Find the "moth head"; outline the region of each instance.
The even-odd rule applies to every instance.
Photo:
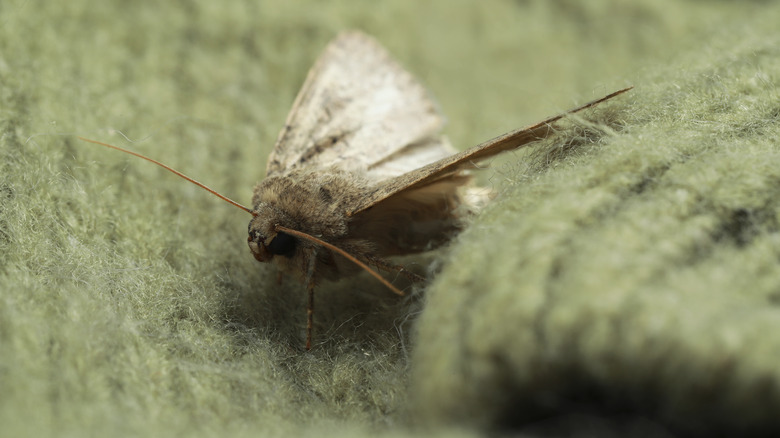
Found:
[[[298,243],[296,238],[287,233],[275,230],[277,226],[272,219],[264,215],[257,215],[249,222],[249,234],[247,239],[248,245],[255,259],[261,262],[268,262],[276,255],[287,257],[293,257]]]
[[[344,250],[326,241],[291,227],[289,228],[282,224],[294,223],[290,217],[282,211],[267,203],[261,202],[250,213],[254,216],[249,224],[248,244],[253,255],[259,262],[268,262],[276,255],[293,258],[299,245],[311,247],[312,244],[338,254],[362,268],[381,282],[396,294],[403,296],[403,292],[397,288],[358,258]]]

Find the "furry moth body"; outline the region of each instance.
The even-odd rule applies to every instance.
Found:
[[[300,277],[308,290],[306,349],[311,349],[315,287],[322,279],[335,280],[365,269],[398,294],[404,294],[370,268],[401,273],[415,280],[422,278],[388,262],[387,257],[424,252],[446,243],[461,229],[465,203],[464,192],[470,181],[468,174],[482,160],[546,137],[552,132],[552,124],[567,115],[588,108],[629,90],[623,89],[533,125],[513,131],[458,153],[440,133],[444,120],[423,86],[391,58],[384,48],[371,38],[359,32],[345,32],[331,42],[310,71],[268,159],[266,177],[254,189],[251,209],[219,196],[253,215],[248,228],[248,243],[251,253],[260,262],[274,262],[283,271]],[[203,185],[158,162],[142,156],[215,193]],[[139,156],[135,153],[99,142],[87,140]]]

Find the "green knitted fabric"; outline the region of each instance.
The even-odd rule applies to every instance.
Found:
[[[597,146],[577,149],[580,153],[552,169],[520,171],[502,198],[474,222],[446,260],[444,273],[429,290],[413,358],[418,405],[424,417],[511,426],[531,422],[574,423],[595,421],[599,415],[622,416],[629,423],[649,421],[675,431],[706,434],[726,431],[755,433],[780,428],[780,337],[780,181],[780,94],[775,84],[780,65],[780,39],[776,35],[767,42],[713,47],[687,58],[686,68],[668,68],[656,75],[652,85],[639,87],[622,113],[604,114],[621,128],[604,130]],[[576,131],[561,136],[575,139]],[[586,126],[584,132],[601,127]]]
[[[780,431],[780,312],[780,178],[779,7],[758,2],[487,1],[265,2],[55,2],[12,0],[0,4],[0,427],[3,436],[479,436],[488,433],[656,436]],[[637,89],[563,124],[555,138],[494,160],[479,178],[500,194],[447,249],[398,261],[432,273],[432,280],[401,300],[365,274],[317,288],[315,349],[304,352],[305,290],[293,277],[278,282],[274,267],[255,262],[245,244],[248,215],[151,164],[77,140],[79,135],[134,149],[190,174],[238,201],[248,204],[253,185],[264,176],[265,159],[309,67],[328,40],[341,30],[356,28],[373,35],[430,88],[450,121],[445,132],[460,149],[631,84]]]

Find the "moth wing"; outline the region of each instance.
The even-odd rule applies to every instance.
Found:
[[[411,144],[398,150],[394,153],[370,165],[364,172],[364,176],[371,181],[380,181],[388,180],[397,176],[417,169],[424,165],[428,164],[457,153],[457,151],[449,142],[445,137],[432,137],[420,142]]]
[[[402,151],[412,156],[427,157],[425,164],[455,152],[447,142],[437,136],[445,122],[424,87],[409,73],[402,68],[375,40],[360,32],[352,31],[341,34],[329,44],[310,71],[268,159],[267,176],[281,175],[303,167],[321,168],[335,166],[342,170],[359,172],[371,180],[387,179],[420,166],[420,160],[411,165],[408,159],[394,160]]]
[[[389,179],[377,185],[364,196],[362,200],[349,211],[347,215],[352,216],[368,209],[390,197],[404,192],[416,190],[443,179],[456,177],[458,173],[464,170],[476,168],[480,161],[505,151],[515,149],[545,138],[552,132],[552,124],[564,117],[591,107],[625,92],[634,87],[628,87],[546,119],[538,123],[499,136],[459,153],[445,157],[416,169]]]

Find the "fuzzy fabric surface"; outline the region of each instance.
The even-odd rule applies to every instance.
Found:
[[[156,2],[11,0],[0,3],[0,419],[3,436],[504,436],[703,436],[780,434],[780,48],[780,7],[771,2],[624,1],[429,1]],[[434,93],[449,121],[445,133],[462,149],[622,87],[636,85],[630,93],[562,124],[554,138],[493,160],[479,178],[500,195],[443,251],[398,261],[430,273],[431,280],[400,300],[366,274],[323,285],[317,291],[315,347],[304,352],[305,289],[294,277],[278,281],[273,267],[257,263],[246,248],[247,215],[155,166],[75,139],[80,135],[140,151],[248,204],[254,184],[264,176],[265,160],[307,71],[324,45],[343,29],[360,29],[375,37]]]

